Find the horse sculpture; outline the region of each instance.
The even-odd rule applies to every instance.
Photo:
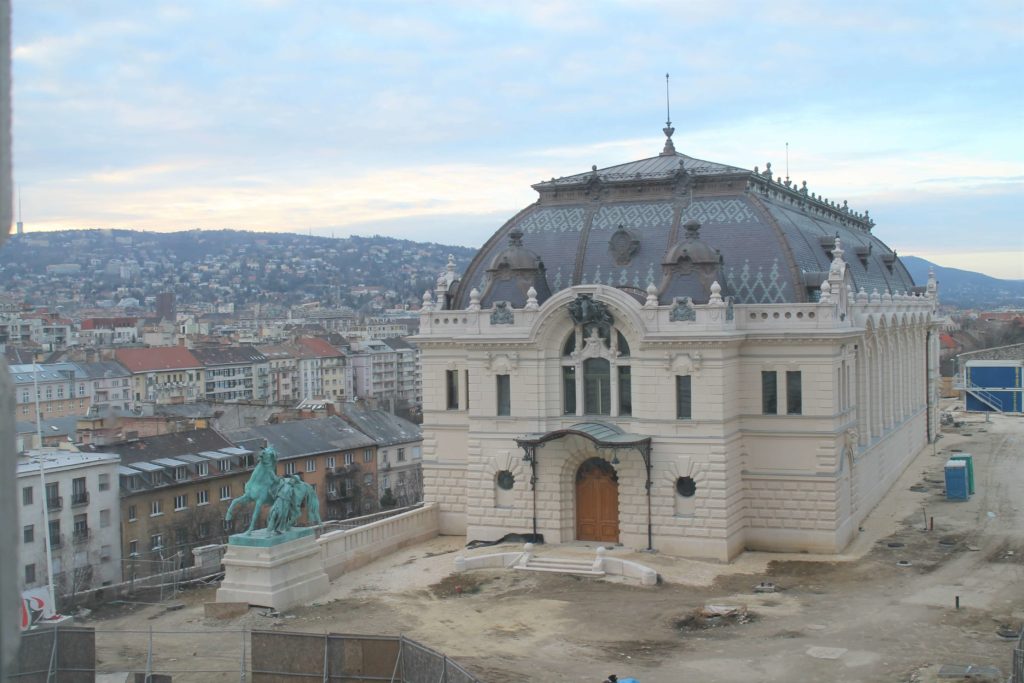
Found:
[[[233,513],[237,505],[244,502],[251,502],[255,505],[249,526],[245,534],[250,535],[254,529],[263,506],[272,504],[278,478],[276,472],[277,454],[275,449],[270,445],[260,451],[259,461],[249,480],[245,485],[243,494],[232,501],[225,516],[225,521],[230,521],[233,517]]]
[[[254,504],[253,514],[245,534],[250,535],[255,529],[263,506],[269,506],[267,529],[272,533],[279,534],[293,527],[301,513],[301,507],[305,504],[309,521],[314,524],[320,524],[319,503],[314,487],[304,482],[296,475],[278,477],[276,473],[277,455],[276,451],[272,446],[268,446],[260,452],[259,461],[245,486],[243,495],[233,499],[224,518],[229,522],[237,505],[244,502],[250,502]]]

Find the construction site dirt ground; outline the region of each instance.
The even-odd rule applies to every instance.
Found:
[[[205,619],[203,603],[214,600],[214,588],[185,590],[172,611],[166,604],[101,608],[79,623],[98,628],[99,670],[144,671],[148,629],[153,628],[155,667],[213,669],[213,659],[236,671],[173,680],[236,680],[244,629],[272,629],[325,633],[404,635],[444,653],[489,683],[520,681],[602,681],[610,673],[638,678],[642,683],[788,681],[937,681],[941,665],[995,666],[1008,675],[1014,643],[998,635],[1001,628],[1020,629],[1024,611],[1024,418],[968,415],[962,428],[944,432],[934,455],[931,445],[918,455],[842,556],[788,555],[748,552],[726,565],[616,548],[610,552],[655,567],[663,582],[648,589],[628,580],[580,578],[509,570],[452,571],[466,539],[443,536],[406,549],[337,579],[319,603],[270,617],[259,607],[233,620]],[[977,493],[966,503],[945,500],[942,466],[954,448],[973,454]],[[593,557],[593,547],[578,545],[537,547],[541,557]],[[737,616],[704,618],[698,612],[706,605],[737,606]],[[510,545],[474,550],[470,554],[519,550]],[[775,583],[777,593],[755,593],[761,582]],[[925,518],[934,518],[934,530],[925,530]]]

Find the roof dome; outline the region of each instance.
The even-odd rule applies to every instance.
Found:
[[[481,305],[488,307],[496,301],[508,301],[514,306],[522,306],[529,296],[530,288],[535,289],[537,302],[541,303],[550,296],[551,290],[547,282],[544,263],[538,255],[523,246],[523,233],[514,227],[508,234],[509,242],[505,248],[497,252],[491,260],[480,287],[481,294],[480,301]]]
[[[850,284],[858,290],[907,293],[915,288],[912,278],[892,250],[871,233],[874,223],[868,216],[809,192],[806,185],[772,177],[771,164],[762,172],[697,159],[677,152],[668,143],[658,156],[537,183],[538,201],[515,215],[484,244],[451,293],[452,308],[467,308],[472,288],[480,290],[484,307],[499,299],[519,308],[526,303],[528,286],[521,286],[528,278],[542,298],[577,284],[602,284],[621,288],[643,301],[652,283],[662,304],[684,295],[699,303],[708,299],[704,273],[712,271],[724,294],[738,303],[814,302],[820,294],[821,275],[828,272],[837,236],[846,248]],[[515,278],[517,287],[496,287],[499,273],[529,275]]]

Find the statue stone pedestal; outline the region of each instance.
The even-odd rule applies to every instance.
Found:
[[[236,534],[231,536],[223,560],[226,575],[216,594],[216,602],[242,602],[281,610],[309,602],[324,595],[329,590],[329,580],[323,568],[321,552],[312,528],[294,528],[282,534],[272,534],[263,530],[257,530],[250,535]]]

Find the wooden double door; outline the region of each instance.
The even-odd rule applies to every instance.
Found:
[[[576,503],[576,539],[582,540],[618,543],[619,539],[618,481],[615,470],[607,461],[595,457],[584,462],[577,471],[575,487]]]

